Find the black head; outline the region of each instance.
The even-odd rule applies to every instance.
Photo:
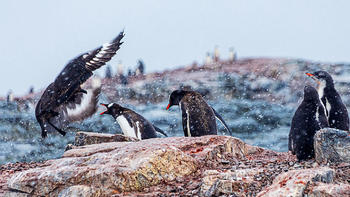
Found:
[[[171,106],[175,105],[179,105],[179,103],[186,93],[186,91],[182,90],[176,90],[172,92],[169,99],[169,103],[166,109],[168,110]]]
[[[111,116],[116,115],[117,115],[117,116],[121,114],[123,109],[124,108],[119,105],[115,103],[111,103],[109,104],[101,104],[101,105],[106,107],[106,111],[100,113],[100,115],[106,114],[113,115]]]
[[[305,86],[304,89],[304,100],[307,101],[314,101],[318,102],[319,100],[319,96],[317,91],[314,87],[310,86]]]
[[[313,79],[319,84],[317,85],[326,84],[324,85],[329,86],[333,85],[333,80],[330,74],[325,71],[316,71],[318,72],[311,73],[307,73],[305,74],[309,76]]]

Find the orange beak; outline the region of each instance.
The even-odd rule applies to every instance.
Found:
[[[109,111],[107,110],[100,113],[100,115],[102,115],[106,113],[107,112]],[[100,103],[102,104],[99,105],[104,106],[108,109],[107,105],[105,104]]]
[[[167,110],[169,110],[170,107],[170,103],[169,103],[166,109]]]
[[[311,77],[315,76],[314,75],[310,73],[304,73],[307,75]]]

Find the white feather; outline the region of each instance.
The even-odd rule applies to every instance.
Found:
[[[121,115],[116,118],[116,119],[122,130],[124,134],[124,135],[137,138],[135,131],[135,129],[131,126],[129,124],[126,118],[122,115]]]
[[[187,131],[188,137],[191,137],[190,126],[190,122],[188,110],[186,110],[187,120]]]
[[[92,90],[87,90],[87,94],[83,94],[82,99],[80,104],[75,104],[75,108],[71,109],[72,108],[67,108],[67,115],[70,116],[78,116],[89,108],[90,102],[92,100],[93,92]]]
[[[141,140],[141,135],[140,128],[140,124],[139,126],[140,122],[138,121],[136,122],[137,132],[137,138]]]
[[[319,121],[319,107],[317,107],[316,114],[316,119],[318,123]]]

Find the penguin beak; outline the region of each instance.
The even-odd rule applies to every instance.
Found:
[[[171,106],[171,104],[169,103],[166,109],[166,110],[170,110],[169,109]]]
[[[308,73],[304,73],[309,76],[314,80],[315,80],[317,84],[320,84],[320,82],[316,77],[314,74]]]
[[[108,108],[107,104],[102,104],[102,103],[99,105],[106,107],[107,109],[107,110],[100,113],[100,115],[107,114],[108,112]]]
[[[311,77],[314,77],[314,75],[310,73],[304,73],[307,75]]]

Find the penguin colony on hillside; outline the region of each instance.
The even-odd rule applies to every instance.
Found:
[[[94,114],[97,110],[98,102],[98,98],[101,91],[101,81],[93,80],[91,89],[85,91],[83,88],[87,81],[93,74],[92,72],[101,67],[113,57],[119,49],[122,43],[121,40],[125,35],[122,31],[114,40],[92,51],[83,54],[70,61],[56,78],[54,82],[47,87],[36,106],[35,114],[42,131],[42,137],[45,138],[48,132],[58,131],[62,135],[66,134],[62,127],[72,121],[80,121]],[[289,150],[297,156],[298,160],[302,160],[309,159],[314,157],[314,150],[313,143],[315,133],[322,128],[329,127],[349,131],[349,119],[347,110],[334,86],[333,78],[326,71],[319,71],[314,73],[305,73],[317,82],[318,86],[317,90],[310,86],[305,86],[304,91],[304,99],[296,111],[292,120],[288,146]],[[209,106],[200,93],[194,91],[176,90],[171,93],[167,110],[174,105],[179,105],[182,113],[182,121],[184,136],[189,137],[208,135],[217,135],[216,117],[222,123],[231,136],[232,133],[223,119],[213,108]],[[157,133],[167,136],[165,132],[158,128],[145,118],[139,114],[127,108],[122,107],[116,103],[102,104],[107,110],[99,114],[108,114],[114,117],[125,135],[137,138],[141,140],[157,137]]]

